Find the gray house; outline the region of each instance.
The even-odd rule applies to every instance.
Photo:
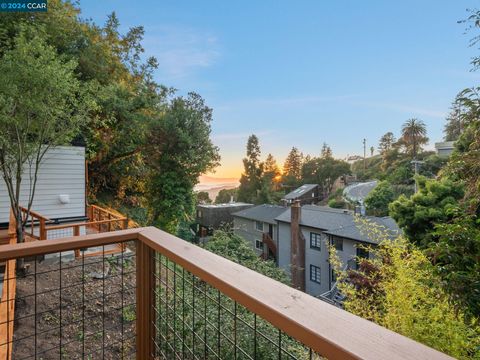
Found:
[[[278,245],[277,228],[277,223],[276,218],[288,209],[285,207],[274,205],[264,204],[240,211],[233,214],[234,224],[234,233],[249,241],[258,254],[264,258],[276,259]]]
[[[290,193],[286,194],[282,200],[286,205],[291,205],[295,201],[300,201],[301,205],[310,204],[315,204],[321,200],[321,197],[319,185],[315,184],[304,184]]]
[[[369,257],[368,252],[363,245],[377,245],[378,241],[371,235],[366,234],[364,230],[355,220],[355,216],[351,211],[318,206],[306,205],[301,207],[297,206],[289,208],[277,217],[278,229],[277,237],[278,241],[277,259],[278,265],[291,275],[295,286],[314,296],[318,296],[330,290],[335,281],[334,275],[329,260],[328,244],[335,246],[338,255],[344,265],[357,257]],[[391,238],[398,236],[400,231],[393,219],[386,217],[365,217],[366,220],[384,228]],[[292,266],[292,244],[299,244],[297,249],[298,257],[297,267]],[[300,282],[295,285],[295,275],[292,270],[296,268],[300,275]],[[292,238],[292,233],[294,237],[298,236],[298,239]]]
[[[439,142],[435,143],[435,148],[438,156],[443,157],[448,157],[453,153],[455,146],[455,142],[453,141],[447,141],[445,142]]]

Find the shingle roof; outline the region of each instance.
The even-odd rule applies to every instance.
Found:
[[[371,243],[377,243],[374,234],[367,234],[361,223],[356,222],[353,212],[347,210],[337,209],[326,207],[310,205],[306,205],[301,208],[301,225],[322,230],[326,233],[359,241]],[[394,220],[388,217],[367,217],[364,217],[365,220],[386,229],[390,237],[393,238],[399,235],[400,231]],[[290,223],[291,213],[289,209],[275,219],[282,222]]]
[[[262,205],[256,206],[248,209],[242,210],[238,212],[231,214],[235,217],[239,217],[254,220],[265,222],[271,224],[276,224],[275,219],[277,217],[287,210],[287,208],[282,206],[264,204]]]
[[[305,184],[300,187],[284,196],[284,199],[289,200],[293,200],[303,195],[309,191],[313,190],[313,189],[319,185],[315,184]]]

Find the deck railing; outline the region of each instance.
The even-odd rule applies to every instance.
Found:
[[[0,246],[0,261],[10,261],[20,258],[33,258],[27,278],[17,278],[17,309],[13,340],[0,339],[0,349],[13,349],[13,358],[70,358],[203,359],[316,359],[322,356],[333,359],[448,359],[446,355],[337,308],[155,228],[140,228],[71,238]],[[66,252],[99,246],[103,247],[114,243],[130,243],[120,255],[76,259],[72,263],[39,261],[35,258],[55,253],[59,261]],[[9,333],[12,320],[1,323]],[[12,291],[6,282],[7,291]]]

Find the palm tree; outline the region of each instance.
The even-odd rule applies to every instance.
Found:
[[[418,152],[421,148],[421,145],[428,144],[427,131],[426,126],[424,122],[415,118],[413,118],[408,120],[403,124],[402,129],[402,136],[401,140],[414,159],[416,158]]]

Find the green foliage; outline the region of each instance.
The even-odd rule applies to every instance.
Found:
[[[368,195],[365,200],[365,204],[368,212],[375,216],[388,216],[388,208],[389,204],[395,200],[395,193],[391,185],[388,182],[385,181],[378,183],[378,184]]]
[[[291,187],[296,187],[300,184],[302,178],[304,180],[302,176],[302,172],[303,154],[296,147],[292,147],[285,161],[283,168],[283,183]]]
[[[303,183],[319,184],[325,196],[327,196],[332,190],[335,180],[339,177],[350,173],[350,165],[344,161],[340,160],[337,160],[330,156],[325,156],[327,157],[313,158],[305,162],[302,167],[302,179]]]
[[[275,263],[271,261],[267,261],[260,259],[257,253],[253,249],[251,245],[242,238],[236,235],[230,234],[224,231],[216,231],[211,239],[205,244],[205,249],[258,272],[271,278],[286,284],[290,284],[290,280],[283,270],[277,267]]]
[[[124,35],[119,31],[120,22],[113,12],[102,27],[80,18],[77,3],[58,0],[50,0],[48,13],[10,14],[0,14],[0,56],[5,57],[15,46],[15,39],[26,29],[40,39],[24,54],[30,54],[37,62],[44,61],[48,64],[42,67],[38,83],[32,76],[23,77],[23,100],[35,103],[38,108],[41,104],[50,111],[49,115],[62,116],[72,132],[79,127],[73,123],[79,113],[73,110],[82,99],[83,92],[95,99],[97,105],[81,128],[74,142],[86,144],[89,180],[88,196],[93,202],[97,198],[108,198],[118,208],[137,213],[135,209],[140,207],[148,209],[148,223],[154,223],[174,232],[180,219],[189,217],[194,201],[193,188],[200,174],[212,169],[219,162],[218,149],[211,144],[210,137],[211,111],[200,96],[192,93],[185,97],[175,97],[175,91],[153,82],[153,72],[157,65],[155,58],[148,58],[144,61],[142,42],[144,31],[142,27],[132,27]],[[76,87],[74,97],[51,87],[51,83],[62,77],[66,82],[68,77],[72,78],[71,85]],[[44,94],[24,96],[40,86],[45,88]],[[41,46],[48,51],[42,56],[36,56]],[[51,71],[60,62],[64,68]],[[138,213],[139,217],[144,224],[145,214]],[[54,140],[69,142],[58,135]],[[61,108],[67,116],[57,113]],[[7,71],[13,76],[17,71]],[[33,74],[34,67],[29,70]]]
[[[431,245],[428,250],[429,257],[433,260],[437,270],[442,278],[451,297],[454,303],[459,303],[462,309],[473,317],[480,318],[480,219],[476,216],[466,216],[461,209],[457,209],[454,219],[448,223],[441,223],[437,225],[435,234],[438,238],[438,242]]]
[[[220,190],[215,199],[215,204],[228,203],[231,201],[233,195],[233,200],[236,201],[238,200],[238,188],[233,188],[235,189],[224,189]]]
[[[17,234],[19,242],[23,241],[22,230],[27,220],[21,221],[19,207],[22,198],[28,201],[22,204],[30,208],[34,200],[38,171],[46,152],[54,146],[67,144],[76,135],[82,123],[86,121],[88,111],[92,110],[95,105],[88,95],[86,84],[82,84],[75,78],[74,71],[77,63],[58,56],[54,48],[46,44],[45,37],[29,27],[24,27],[12,41],[10,49],[6,49],[0,59],[0,70],[2,77],[0,84],[0,171],[6,183],[11,206],[18,223]],[[27,175],[31,185],[27,194],[20,194],[20,185]],[[23,172],[24,166],[28,166],[29,172]]]
[[[480,358],[480,329],[476,323],[467,319],[464,311],[458,309],[453,306],[443,288],[435,269],[423,252],[401,238],[394,241],[387,240],[387,234],[378,229],[376,234],[381,241],[380,247],[370,249],[373,255],[370,259],[362,259],[359,270],[346,273],[340,270],[338,260],[334,260],[338,275],[340,289],[347,298],[344,304],[346,310],[375,322],[380,325],[460,359]]]
[[[240,181],[240,185],[238,191],[238,200],[242,202],[253,203],[257,203],[258,194],[262,186],[263,165],[260,159],[261,153],[258,137],[255,135],[251,135],[248,140],[246,148],[246,153],[247,157],[243,159],[244,169]]]
[[[209,137],[210,135],[211,109],[206,106],[203,100],[199,95],[192,93],[186,98],[180,97],[173,100],[164,116],[153,124],[149,132],[146,162],[151,168],[148,186],[148,193],[151,221],[168,231],[175,233],[179,222],[191,213],[195,204],[193,189],[201,174],[213,169],[219,162],[218,148],[213,145]]]
[[[328,206],[332,208],[340,208],[338,209],[344,208],[347,206],[347,202],[344,200],[340,198],[333,198],[328,201]]]
[[[393,217],[408,239],[422,248],[428,247],[431,242],[437,240],[437,236],[434,235],[434,228],[436,223],[442,223],[446,222],[452,218],[452,212],[463,197],[464,193],[463,186],[448,179],[441,179],[440,181],[428,180],[422,177],[417,178],[418,192],[409,198],[405,196],[401,196],[389,206],[391,216]]]
[[[421,150],[422,146],[428,143],[427,131],[425,123],[421,120],[413,118],[408,120],[403,124],[402,129],[402,136],[398,142],[405,147],[406,151],[412,159],[416,159],[417,155]]]
[[[196,193],[196,203],[204,204],[208,204],[212,203],[212,201],[209,196],[209,193],[205,191],[201,191]]]
[[[395,136],[392,132],[388,132],[382,136],[379,141],[379,144],[378,149],[381,155],[383,155],[387,152],[391,150],[396,142]]]

